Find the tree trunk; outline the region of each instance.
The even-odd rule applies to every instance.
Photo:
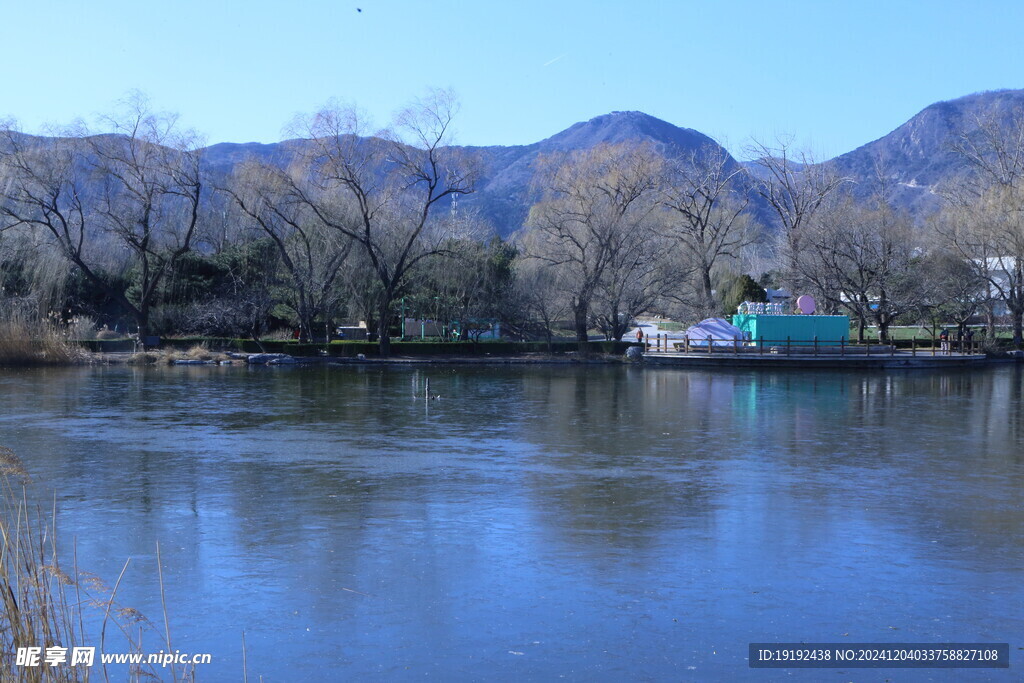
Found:
[[[574,321],[577,339],[579,354],[586,355],[588,351],[588,317],[589,308],[586,303],[577,303],[574,307]]]
[[[378,345],[380,357],[385,358],[390,357],[390,341],[388,325],[383,319],[378,326]]]
[[[308,343],[311,339],[311,322],[309,318],[308,313],[304,305],[301,305],[299,313],[299,343]]]
[[[389,330],[391,314],[386,303],[380,311],[380,317],[378,323],[378,345],[380,357],[385,358],[390,357],[390,341]]]
[[[135,315],[137,326],[138,338],[138,342],[144,344],[146,338],[149,334],[149,306],[147,302],[142,302]]]
[[[391,321],[395,315],[392,307],[396,300],[392,289],[385,289],[378,301],[378,345],[380,357],[385,358],[390,356],[390,335],[389,330]]]
[[[705,309],[704,314],[709,315],[713,315],[715,307],[716,308],[713,296],[713,287],[711,277],[710,268],[703,268],[701,275],[702,279],[701,282],[702,292],[701,292]]]
[[[617,310],[615,314],[615,319],[612,330],[612,341],[621,342],[623,337],[628,330],[628,322],[621,319]]]
[[[250,326],[249,331],[250,336],[260,350],[261,354],[267,352],[260,339],[262,332],[262,325],[257,322],[253,322]]]
[[[993,307],[991,303],[984,305],[984,314],[986,326],[986,338],[995,340],[996,335],[996,321]]]

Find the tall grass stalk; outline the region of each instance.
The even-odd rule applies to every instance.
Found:
[[[84,360],[86,354],[83,349],[70,341],[54,326],[46,321],[38,320],[23,312],[16,310],[10,311],[0,319],[0,365],[43,365],[47,364],[62,365]]]
[[[78,568],[77,546],[73,548],[72,573],[68,574],[61,567],[58,552],[55,499],[49,520],[40,508],[29,505],[30,478],[19,458],[9,449],[0,446],[0,681],[84,683],[101,677],[107,681],[112,680],[100,656],[105,653],[107,625],[112,624],[124,635],[124,644],[115,653],[141,653],[142,634],[146,631],[155,632],[157,641],[169,638],[170,628],[165,622],[164,635],[137,610],[119,605],[114,598],[130,563],[125,564],[112,591],[95,576]],[[18,666],[17,649],[29,647],[46,649],[55,647],[66,648],[67,663],[52,666]],[[182,671],[133,665],[128,672],[128,681],[161,680],[169,673],[177,680],[195,674],[194,670]],[[70,658],[74,647],[96,647],[93,666],[70,666]],[[101,614],[102,620],[98,634],[89,632],[87,625],[96,621]],[[87,612],[96,616],[89,620]]]

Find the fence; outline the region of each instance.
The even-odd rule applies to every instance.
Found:
[[[680,341],[658,333],[652,340],[650,335],[644,335],[643,343],[645,351],[670,353],[670,346],[675,347],[675,351],[683,353],[728,354],[737,355],[741,353],[763,355],[767,352],[772,355],[866,355],[895,355],[898,346],[908,348],[912,357],[920,353],[928,355],[982,354],[980,342],[962,339],[952,340],[923,339],[911,338],[908,343],[854,343],[845,338],[819,341],[818,336],[810,340],[794,340],[789,337],[783,340],[774,340],[761,337],[755,340],[705,337],[691,339],[688,335]],[[721,343],[716,348],[715,342]]]

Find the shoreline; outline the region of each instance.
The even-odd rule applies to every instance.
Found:
[[[190,366],[300,366],[323,365],[355,366],[468,365],[476,366],[497,365],[626,365],[639,368],[691,368],[834,369],[897,369],[976,368],[1024,362],[1024,354],[995,357],[978,354],[927,355],[904,352],[876,356],[850,355],[845,356],[800,354],[780,355],[775,354],[679,353],[650,351],[640,360],[631,360],[619,355],[597,354],[581,357],[572,352],[561,354],[535,354],[490,356],[438,355],[377,357],[297,356],[270,354],[278,357],[255,362],[248,360],[253,354],[210,352],[211,359],[196,359],[159,357],[140,363],[135,352],[90,352],[80,359],[65,362],[1,365],[12,368],[36,367],[115,366],[153,367]]]
[[[608,365],[626,362],[623,357],[598,354],[584,358],[567,355],[538,354],[517,356],[393,356],[386,358],[370,356],[361,359],[353,357],[303,356],[288,356],[289,361],[272,364],[282,366],[305,365],[337,365],[354,366],[377,365],[481,365],[496,364],[509,365],[513,364],[534,365]],[[93,353],[82,365],[130,365],[141,367],[182,365],[187,366],[263,366],[269,363],[248,363],[248,356],[257,354],[236,354],[222,361],[202,361],[188,362],[160,361],[148,363],[132,363],[132,357],[136,354],[129,352],[113,352],[109,353]]]

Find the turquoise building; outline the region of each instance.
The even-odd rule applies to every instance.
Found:
[[[741,329],[748,340],[759,343],[763,338],[765,345],[783,345],[789,340],[792,345],[797,346],[813,345],[816,337],[818,345],[829,346],[838,345],[843,342],[849,342],[849,316],[835,315],[784,315],[749,313],[736,313],[732,319],[732,324]]]

